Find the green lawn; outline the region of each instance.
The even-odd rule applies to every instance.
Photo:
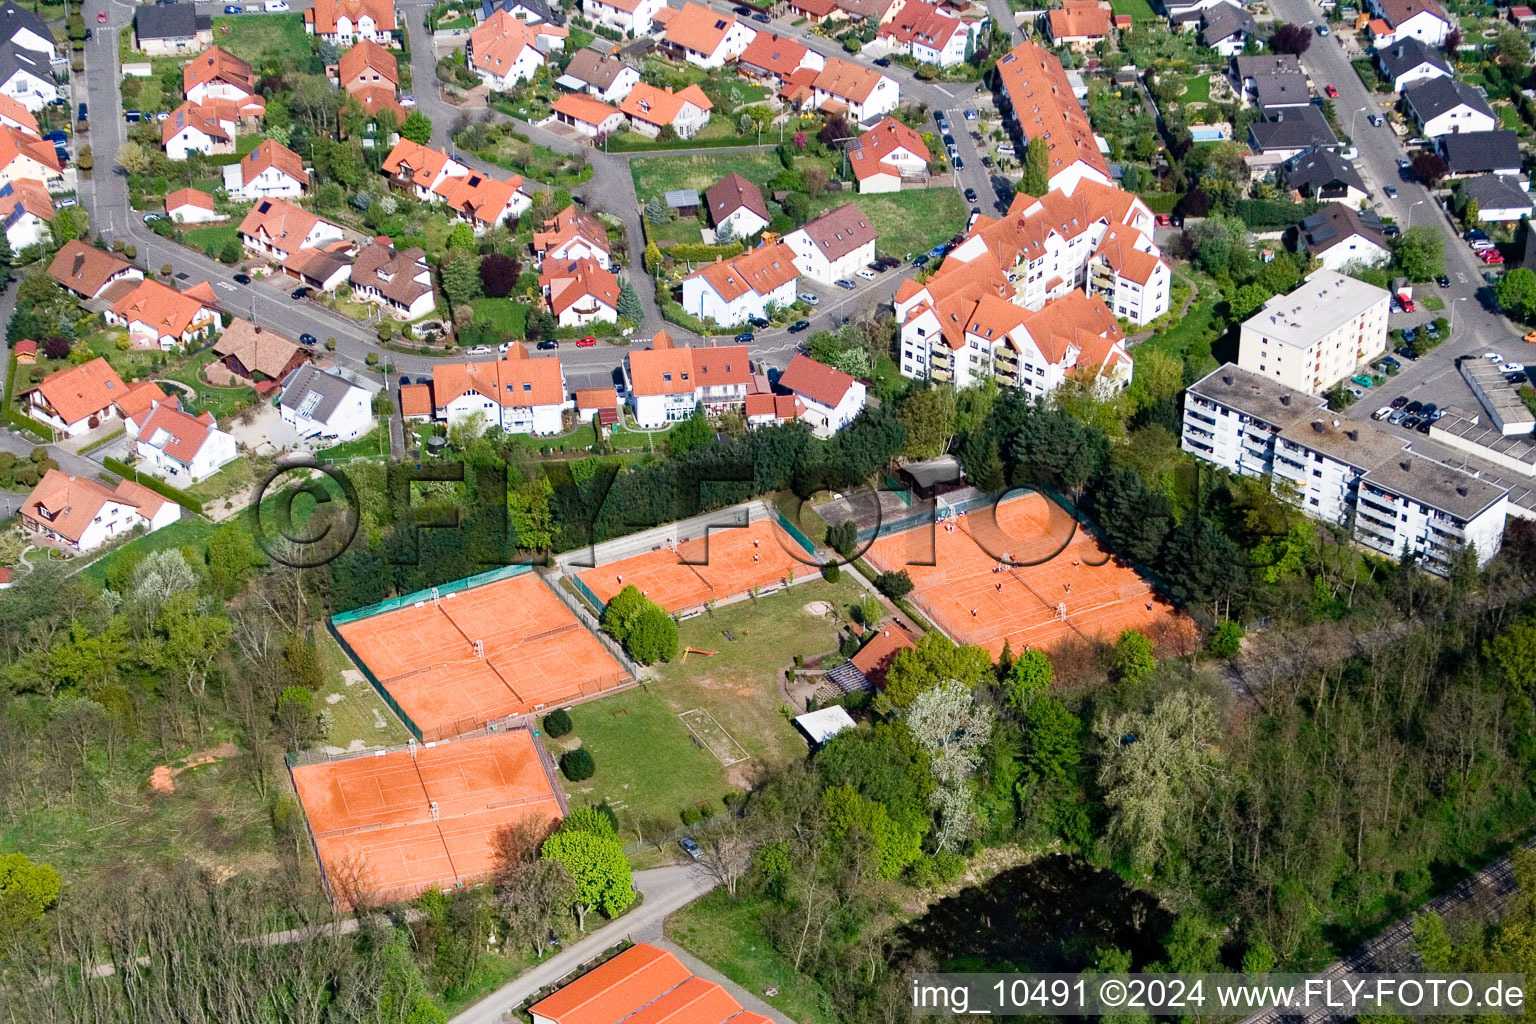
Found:
[[[194,399],[188,399],[184,392],[181,397],[184,406],[196,413],[209,410],[221,423],[255,403],[256,395],[249,387],[214,387],[202,379],[199,373],[202,367],[218,358],[211,348],[195,356],[178,370],[162,375],[166,379],[174,380],[190,386],[198,396]]]
[[[330,727],[324,739],[325,744],[343,749],[369,748],[402,744],[409,740],[410,733],[346,656],[329,632],[319,625],[314,629],[325,674],[325,683],[316,693],[316,708],[327,710]],[[341,678],[345,670],[356,674],[350,686]]]
[[[537,453],[544,448],[551,448],[560,452],[578,452],[585,451],[597,442],[593,426],[588,422],[579,425],[568,435],[557,438],[537,437],[526,434],[512,434],[508,439],[531,453]]]
[[[1130,15],[1137,22],[1154,19],[1156,16],[1149,0],[1111,0],[1112,11],[1116,14]]]
[[[1210,81],[1209,76],[1204,74],[1191,76],[1185,79],[1185,91],[1179,96],[1179,102],[1186,105],[1193,104],[1208,104],[1210,100]]]
[[[320,451],[316,453],[319,458],[334,461],[340,461],[360,457],[389,455],[389,431],[387,423],[378,423],[375,428],[362,436]]]
[[[763,998],[793,1021],[829,1024],[838,1020],[832,999],[815,980],[798,972],[768,941],[762,917],[768,906],[759,898],[744,896],[734,899],[718,889],[678,911],[665,923],[666,936],[746,989],[760,995],[770,988],[778,988],[777,996]]]
[[[860,208],[877,232],[876,248],[880,254],[901,257],[908,253],[924,252],[964,229],[969,212],[961,196],[951,188],[937,189],[917,189],[885,194],[829,194],[813,201],[811,207],[812,215],[853,202]]]
[[[526,304],[516,302],[509,298],[492,298],[483,297],[472,300],[475,321],[488,321],[497,327],[509,339],[520,339],[524,337],[528,308]]]
[[[591,778],[579,783],[564,782],[573,806],[607,804],[615,810],[628,839],[634,837],[633,823],[665,822],[675,828],[684,809],[707,803],[715,812],[722,810],[722,797],[736,789],[724,781],[721,764],[715,757],[694,745],[687,728],[667,702],[654,693],[639,688],[579,706],[569,711],[575,728],[570,735],[549,744],[556,753],[582,744],[593,756],[597,771]]]
[[[109,569],[117,562],[162,550],[189,548],[200,553],[204,550],[215,529],[213,524],[204,519],[196,517],[184,517],[176,523],[141,537],[99,559],[81,571],[81,578],[99,586],[105,586]]]
[[[280,68],[291,65],[303,55],[310,53],[311,41],[304,29],[302,12],[271,14],[266,13],[216,17],[213,21],[214,43],[252,64],[258,73],[267,67]]]
[[[1215,369],[1211,347],[1216,305],[1220,302],[1221,296],[1214,282],[1204,281],[1200,283],[1200,293],[1184,317],[1170,328],[1157,332],[1136,348],[1150,347],[1187,359],[1202,373],[1208,368]]]
[[[660,156],[634,159],[630,163],[637,194],[642,204],[650,198],[671,190],[691,188],[703,192],[729,173],[736,173],[760,186],[783,168],[776,155],[770,152],[733,152],[687,156]]]
[[[240,245],[238,226],[235,222],[185,230],[184,239],[186,243],[212,255],[214,259],[230,241]]]

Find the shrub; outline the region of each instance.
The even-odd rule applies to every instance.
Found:
[[[569,734],[573,728],[573,723],[567,711],[563,709],[558,709],[544,716],[543,727],[545,734],[552,738],[558,738]]]
[[[845,558],[851,558],[857,546],[857,524],[851,519],[835,523],[828,527],[826,534],[826,540],[828,545]]]
[[[1208,640],[1208,650],[1218,657],[1230,659],[1239,653],[1244,631],[1239,623],[1229,620],[1224,620],[1218,624]]]
[[[579,747],[573,750],[565,752],[559,759],[560,768],[568,780],[575,782],[583,781],[590,778],[595,772],[595,762],[589,752],[583,747]]]
[[[874,580],[876,587],[888,597],[894,600],[899,600],[907,596],[913,590],[913,584],[909,575],[905,569],[895,572],[888,572],[880,573]]]
[[[627,653],[638,662],[648,665],[660,661],[669,661],[677,655],[679,641],[677,624],[665,610],[641,594],[637,587],[630,584],[611,600],[605,608],[602,621],[603,630],[623,645]]]
[[[823,575],[827,582],[835,583],[840,580],[841,571],[838,563],[834,562],[829,562],[824,566]]]

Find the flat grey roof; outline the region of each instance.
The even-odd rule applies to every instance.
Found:
[[[1473,518],[1506,495],[1509,490],[1414,452],[1405,450],[1396,458],[1390,459],[1365,474],[1363,481],[1412,499],[1466,521]]]
[[[1245,370],[1233,363],[1228,363],[1190,386],[1187,391],[1270,424],[1281,427],[1315,417],[1326,404],[1322,398],[1289,388],[1272,379]]]
[[[1475,383],[1483,393],[1480,399],[1489,407],[1488,411],[1507,423],[1536,425],[1536,418],[1519,396],[1517,386],[1510,384],[1499,369],[1500,364],[1472,354],[1460,360],[1460,368],[1463,376]]]
[[[1475,423],[1465,417],[1449,413],[1431,425],[1431,438],[1443,434],[1456,439],[1460,443],[1486,449],[1506,459],[1528,466],[1530,475],[1536,476],[1536,439],[1531,435],[1505,436],[1498,430],[1484,422]]]
[[[1389,300],[1386,290],[1326,269],[1312,272],[1293,292],[1271,298],[1260,311],[1243,323],[1243,329],[1252,329],[1275,341],[1304,349],[1375,304]]]
[[[1369,470],[1392,459],[1403,451],[1406,442],[1363,421],[1342,419],[1336,414],[1325,411],[1302,422],[1290,425],[1279,433],[1280,438],[1317,451],[1362,470]]]

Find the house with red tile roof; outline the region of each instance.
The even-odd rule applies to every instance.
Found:
[[[1054,46],[1067,46],[1078,52],[1087,52],[1109,38],[1112,30],[1112,11],[1109,4],[1100,0],[1063,0],[1063,7],[1046,12],[1045,27],[1047,36]]]
[[[84,299],[97,298],[113,284],[120,281],[143,280],[143,271],[116,254],[90,245],[80,240],[70,240],[60,247],[49,265],[48,275],[63,287]]]
[[[949,68],[967,60],[967,51],[976,44],[989,23],[987,18],[960,18],[937,4],[919,0],[908,0],[877,30],[877,38],[885,40],[901,52],[909,54],[918,62]],[[1065,0],[1070,4],[1078,0]]]
[[[214,46],[188,61],[183,67],[183,94],[187,100],[200,105],[214,100],[245,101],[253,98],[260,99],[256,92],[252,66],[219,46]]]
[[[625,115],[620,108],[601,101],[584,93],[569,93],[559,97],[552,106],[552,115],[544,123],[555,122],[572,128],[580,134],[589,138],[611,134],[625,124]]]
[[[660,45],[661,51],[672,58],[708,69],[721,67],[742,55],[758,33],[747,24],[729,13],[722,13],[689,1],[667,23]]]
[[[84,434],[109,420],[122,417],[118,403],[129,390],[104,357],[98,357],[83,364],[59,370],[46,376],[32,388],[20,394],[27,415],[70,436]]]
[[[155,382],[146,380],[133,383],[128,386],[126,394],[117,402],[123,418],[127,437],[136,438],[151,414],[162,404],[179,405],[179,398],[176,394],[168,396]]]
[[[466,46],[466,56],[470,65],[487,87],[496,91],[510,91],[517,83],[533,78],[546,63],[548,52],[563,49],[569,31],[565,27],[545,22],[531,24],[517,19],[504,9],[499,9],[471,30]]]
[[[776,88],[801,68],[819,71],[825,66],[825,56],[786,36],[778,36],[768,32],[759,32],[738,59],[737,66],[738,73],[749,79],[766,83]]]
[[[306,32],[342,47],[348,47],[358,40],[367,40],[392,48],[398,46],[396,13],[393,0],[316,0],[313,8],[303,12]]]
[[[926,182],[932,156],[920,133],[891,116],[886,116],[852,142],[847,151],[849,166],[859,186],[860,193],[882,193],[900,191],[904,179],[917,183]]]
[[[669,335],[662,331],[656,336],[650,349],[629,352],[624,359],[624,373],[637,424],[648,429],[687,419],[701,403],[709,413],[743,409],[753,378],[749,350],[743,345],[692,348],[674,346]]]
[[[657,138],[664,127],[672,127],[678,138],[691,138],[708,122],[713,105],[698,84],[691,84],[677,92],[641,82],[635,85],[626,96],[620,108],[628,118],[634,130],[651,138]]]
[[[41,133],[35,117],[27,108],[10,96],[0,94],[0,126],[14,129],[31,138],[41,139]]]
[[[747,239],[767,228],[771,218],[760,188],[733,171],[705,191],[704,197],[711,221],[719,234],[723,232],[736,239]]]
[[[66,191],[66,185],[57,151],[52,143],[34,137],[19,129],[0,125],[0,184],[24,179],[42,181],[51,193]]]
[[[885,677],[896,654],[902,650],[915,647],[916,637],[897,623],[889,622],[881,625],[879,629],[874,631],[857,653],[848,662],[871,688],[884,691]]]
[[[396,189],[410,193],[423,202],[435,201],[434,189],[447,177],[464,177],[470,172],[468,167],[436,149],[402,138],[392,149],[382,164],[382,172],[388,176],[390,185]]]
[[[252,201],[262,198],[295,198],[307,192],[311,178],[299,154],[273,140],[265,139],[238,163],[224,168],[224,182],[226,190],[232,197]]]
[[[344,92],[353,93],[373,88],[386,88],[393,95],[399,83],[398,61],[392,52],[372,41],[364,40],[342,53],[336,67],[336,82]]]
[[[283,263],[302,250],[338,252],[348,248],[343,230],[338,226],[282,199],[259,199],[245,217],[238,228],[243,246],[250,253],[268,258],[277,263]]]
[[[1384,25],[1385,31],[1376,31],[1378,47],[1411,37],[1431,46],[1442,47],[1453,26],[1443,7],[1435,0],[1367,0],[1367,7]]]
[[[744,1009],[720,984],[696,976],[671,953],[645,943],[637,943],[528,1008],[533,1024],[664,1024],[769,1024],[767,1017]]]
[[[180,506],[139,484],[125,480],[112,487],[86,477],[79,477],[52,468],[27,497],[18,511],[22,528],[30,540],[82,552],[93,551],[112,540],[137,531],[153,532],[180,519]]]
[[[521,189],[525,179],[516,175],[507,180],[502,180],[471,170],[463,177],[445,177],[433,188],[434,196],[453,211],[456,220],[471,225],[477,236],[496,226],[513,221],[531,206],[531,198]]]
[[[174,223],[205,223],[224,219],[216,210],[213,197],[205,192],[190,188],[184,188],[169,193],[165,198],[165,212]]]
[[[812,359],[807,355],[797,353],[779,378],[778,385],[788,390],[802,402],[805,408],[803,418],[810,424],[816,436],[825,440],[853,421],[865,407],[867,396],[866,385],[848,374]]]
[[[161,125],[162,145],[170,159],[184,162],[192,152],[207,155],[225,155],[234,154],[238,116],[235,106],[227,101],[212,101],[206,104],[199,104],[188,101],[177,107]]]
[[[611,266],[611,248],[605,227],[597,218],[572,205],[566,207],[534,233],[532,247],[537,259],[573,260],[583,258],[595,259],[605,267]]]
[[[510,346],[505,359],[493,362],[439,364],[433,367],[432,395],[435,418],[455,427],[479,417],[485,428],[498,427],[510,433],[553,434],[563,430],[562,413],[569,403],[561,363],[558,357],[531,358],[521,343]]]
[[[598,417],[598,422],[605,426],[612,426],[618,423],[619,419],[620,400],[615,389],[610,386],[597,388],[577,389],[574,396],[578,419],[583,422],[590,422],[594,416]]]
[[[399,390],[399,397],[402,417],[407,421],[422,421],[432,419],[434,414],[431,386],[427,384],[402,385]]]
[[[43,182],[27,179],[16,179],[0,185],[0,221],[11,249],[15,254],[34,245],[44,245],[52,241],[51,225],[55,214],[54,201]]]
[[[213,414],[206,412],[194,417],[169,403],[158,405],[140,429],[135,447],[137,458],[136,468],[149,472],[177,486],[185,486],[208,478],[239,456],[233,435],[217,428]]]
[[[141,280],[102,315],[108,324],[127,327],[130,340],[135,347],[171,351],[217,333],[219,329],[219,315],[211,288],[204,282],[185,292],[180,292],[157,281]]]
[[[1107,160],[1100,150],[1086,114],[1076,98],[1059,59],[1038,43],[1026,40],[999,60],[997,71],[1002,86],[1012,105],[1015,119],[1025,140],[1044,138],[1048,149],[1048,186],[1071,194],[1079,181],[1090,178],[1105,185],[1111,182]]]
[[[849,279],[875,257],[876,230],[856,204],[848,203],[820,215],[785,236],[784,243],[793,251],[795,264],[801,274],[829,286],[839,279]]]
[[[593,259],[584,258],[570,261],[545,260],[539,280],[541,290],[550,311],[560,327],[577,327],[596,322],[616,323],[619,285],[616,277]]]
[[[635,37],[648,34],[658,13],[668,7],[663,0],[583,0],[582,12],[596,23]]]
[[[860,123],[868,123],[893,110],[899,105],[899,85],[895,80],[874,69],[836,57],[827,57],[823,68],[810,79],[808,94],[801,97],[796,105],[803,110],[813,110],[828,113],[845,113]],[[805,69],[789,80],[794,81]]]
[[[748,427],[754,428],[792,422],[801,418],[805,411],[805,406],[796,395],[779,395],[768,392],[754,392],[747,395],[745,399],[744,411]]]
[[[683,279],[682,302],[685,311],[691,315],[725,326],[745,324],[754,318],[766,319],[770,306],[783,310],[794,303],[799,272],[796,265],[795,252],[783,242],[773,242],[745,252],[733,258],[705,264]]]

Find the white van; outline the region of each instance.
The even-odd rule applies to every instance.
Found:
[[[273,13],[288,12],[289,6],[286,0],[265,0],[264,9],[266,12]]]

